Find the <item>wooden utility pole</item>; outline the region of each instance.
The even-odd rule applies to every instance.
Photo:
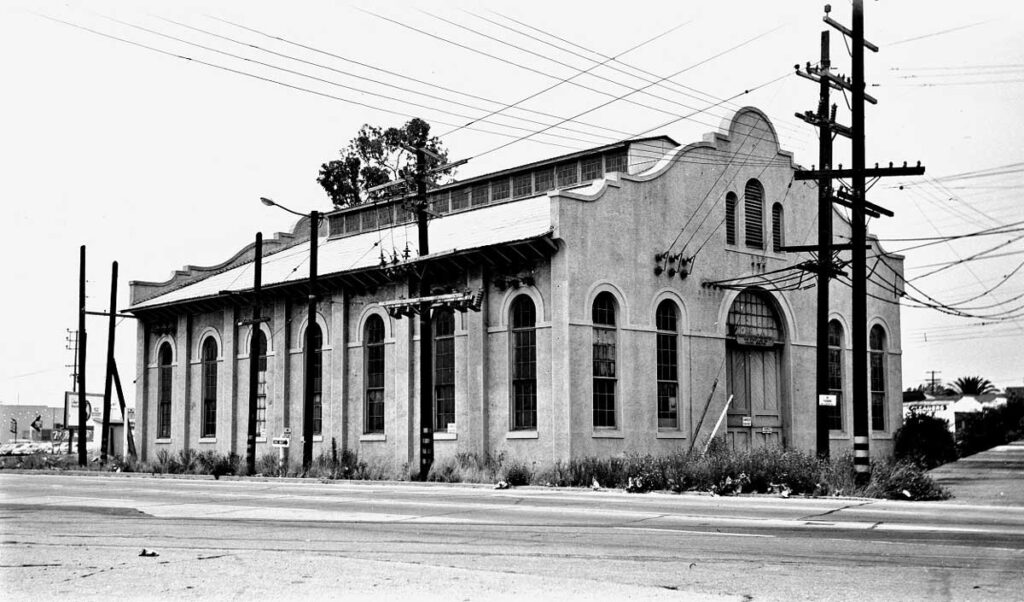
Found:
[[[110,445],[109,436],[112,386],[114,366],[114,351],[116,320],[116,301],[118,270],[118,262],[114,261],[112,265],[111,280],[110,307],[109,316],[106,367],[103,402],[103,409],[101,443],[100,453],[101,463],[106,463]],[[127,416],[122,412],[127,429]]]
[[[857,481],[864,484],[870,476],[869,423],[869,382],[867,346],[868,330],[867,317],[866,214],[891,216],[892,212],[866,201],[866,181],[868,177],[874,178],[924,174],[924,167],[893,167],[868,169],[865,165],[865,101],[877,105],[877,100],[867,94],[864,73],[864,48],[878,52],[878,47],[864,40],[863,0],[853,0],[853,21],[851,30],[834,21],[826,14],[824,21],[851,39],[852,79],[847,80],[822,70],[805,77],[826,82],[829,87],[849,91],[852,95],[852,122],[848,129],[829,123],[832,129],[851,138],[853,168],[845,170],[822,165],[821,169],[800,171],[794,175],[796,180],[831,180],[837,178],[852,178],[853,194],[831,198],[830,202],[837,202],[851,207],[852,299],[851,331],[853,359],[852,394],[854,449],[854,467]],[[831,206],[826,214],[819,215],[819,223],[831,217]],[[822,332],[818,332],[818,340],[820,361]],[[819,257],[823,261],[831,262],[831,258]],[[820,447],[822,434],[819,429],[818,438]],[[822,375],[818,374],[818,384],[820,388]],[[819,320],[823,308],[819,307]],[[827,337],[827,322],[824,335]]]
[[[78,461],[80,466],[86,466],[88,462],[86,442],[86,422],[87,418],[86,407],[86,347],[87,337],[85,325],[86,307],[86,246],[81,244],[80,251],[79,307],[79,323],[78,327],[79,335],[78,358],[78,410],[77,414],[78,422]]]
[[[420,334],[419,357],[420,383],[419,392],[419,444],[420,467],[418,479],[426,480],[433,461],[434,449],[433,430],[433,343],[431,317],[431,309],[439,297],[432,295],[427,261],[419,261],[409,281],[409,311],[392,313],[394,317],[415,313],[419,315]],[[411,202],[405,207],[415,213],[418,233],[418,256],[422,259],[429,255],[428,222],[431,215],[427,194],[427,179],[429,175],[450,170],[466,163],[467,159],[427,169],[427,156],[439,162],[442,157],[425,149],[425,140],[420,140],[413,146],[401,145],[404,149],[414,154],[416,159],[416,171],[411,179],[415,188],[413,194],[405,199]],[[406,177],[370,188],[368,192],[373,193],[394,187],[408,185],[410,178]]]
[[[419,307],[420,341],[419,357],[420,361],[420,480],[426,480],[433,461],[433,359],[431,318],[430,314],[431,304],[426,298],[430,296],[427,262],[420,262],[419,272],[414,278],[418,287],[418,295],[421,299]],[[426,185],[426,155],[422,140],[415,148],[416,157],[415,194],[414,206],[417,218],[419,257],[426,257],[429,253],[428,226],[428,203]]]
[[[828,327],[830,304],[829,283],[831,278],[832,260],[832,225],[831,178],[823,177],[819,180],[818,227],[817,321],[816,378],[817,391],[816,414],[816,446],[818,455],[828,457],[830,453],[829,434],[829,406],[822,405],[822,395],[829,395],[829,364]],[[829,111],[830,89],[827,78],[820,78],[818,117],[819,123],[819,165],[822,170],[831,170],[832,156],[832,131]],[[819,69],[828,74],[830,67],[830,43],[828,30],[821,33],[821,53]]]
[[[260,350],[258,342],[261,322],[260,311],[262,248],[262,233],[256,233],[254,249],[254,281],[251,326],[251,332],[249,350],[249,396],[248,401],[247,424],[246,469],[249,476],[256,473],[256,437],[258,372],[260,357]]]
[[[868,481],[870,470],[869,439],[869,383],[867,347],[867,311],[866,250],[866,218],[863,204],[866,197],[865,160],[866,137],[864,111],[865,105],[863,0],[853,0],[852,35],[852,148],[854,207],[851,218],[852,263],[851,268],[852,289],[853,415],[854,455],[854,468],[858,481]]]
[[[313,441],[313,429],[314,385],[313,378],[315,355],[312,345],[313,341],[312,332],[316,324],[317,282],[317,257],[318,245],[319,213],[314,210],[309,214],[310,224],[310,245],[308,307],[307,324],[305,334],[304,371],[304,391],[302,429],[302,464],[304,472],[308,472],[312,464]]]

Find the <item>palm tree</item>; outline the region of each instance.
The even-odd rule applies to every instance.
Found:
[[[996,387],[987,379],[977,376],[968,376],[959,378],[954,381],[953,386],[961,395],[980,395],[990,393],[997,391]]]

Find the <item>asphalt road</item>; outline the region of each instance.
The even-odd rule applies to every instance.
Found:
[[[121,476],[94,477],[0,473],[0,584],[6,600],[46,597],[93,599],[121,596],[133,599],[197,598],[490,600],[521,599],[595,600],[646,599],[865,600],[1020,600],[1024,589],[1024,507],[953,503],[653,494],[525,488],[511,490],[406,484],[188,480]],[[139,556],[144,547],[158,556]]]

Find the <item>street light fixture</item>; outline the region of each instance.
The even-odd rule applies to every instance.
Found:
[[[312,461],[313,425],[314,391],[313,373],[314,369],[314,352],[312,348],[312,328],[316,323],[317,252],[319,223],[319,211],[313,210],[307,215],[293,210],[265,197],[260,197],[260,202],[267,206],[275,206],[292,214],[302,217],[308,217],[310,221],[310,260],[307,327],[305,332],[304,363],[304,392],[302,420],[302,437],[303,447],[302,464],[304,472],[308,472]]]

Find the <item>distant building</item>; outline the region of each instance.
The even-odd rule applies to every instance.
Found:
[[[68,442],[71,437],[68,432],[68,427],[74,430],[74,436],[78,437],[77,420],[78,394],[67,392],[65,396],[65,404],[70,407],[71,415],[67,413],[64,406],[28,405],[0,405],[0,424],[3,428],[0,438],[0,444],[16,442],[41,442],[51,444],[56,451],[68,451]],[[97,435],[101,432],[102,418],[102,395],[88,394],[87,399],[86,439],[88,454],[93,455],[99,454],[101,440]],[[124,456],[126,436],[120,410],[116,401],[113,401],[111,414],[109,440],[112,444],[111,453],[116,456]],[[129,407],[129,416],[134,417],[134,410]]]
[[[63,418],[63,408],[43,405],[12,405],[0,404],[0,444],[16,441],[51,441],[53,428],[62,428]],[[38,428],[32,425],[36,424]]]
[[[945,420],[951,433],[955,434],[960,430],[965,415],[980,412],[987,408],[1001,407],[1007,403],[1007,395],[1002,393],[991,393],[979,395],[963,395],[937,396],[925,395],[923,399],[908,399],[904,396],[903,409],[904,419],[913,413],[930,415]]]
[[[719,436],[735,447],[780,444],[809,451],[815,446],[815,295],[808,254],[783,252],[781,246],[816,242],[817,192],[814,183],[795,181],[791,154],[780,149],[774,127],[760,110],[744,108],[702,141],[681,147],[667,136],[621,142],[446,185],[431,192],[430,255],[418,259],[413,217],[396,203],[350,207],[329,213],[321,233],[313,415],[315,452],[351,448],[362,457],[416,467],[418,463],[418,327],[408,315],[409,271],[428,264],[439,299],[433,312],[435,454],[438,459],[457,453],[505,454],[539,462],[634,451],[662,454],[704,443],[731,398]],[[291,432],[293,463],[301,448],[304,340],[306,328],[308,224],[304,219],[292,232],[265,242],[262,307],[267,320],[256,327],[257,357],[251,358],[252,246],[217,267],[187,267],[165,282],[132,282],[131,309],[138,318],[137,397],[143,458],[185,448],[245,454],[249,361],[258,361],[258,454],[270,452],[269,439]],[[904,262],[869,239],[870,428],[872,454],[888,455],[901,418],[900,297]],[[852,449],[850,288],[835,280],[831,290],[831,386],[839,401],[830,418],[833,452]],[[831,216],[837,241],[849,238],[850,224],[838,210]]]

